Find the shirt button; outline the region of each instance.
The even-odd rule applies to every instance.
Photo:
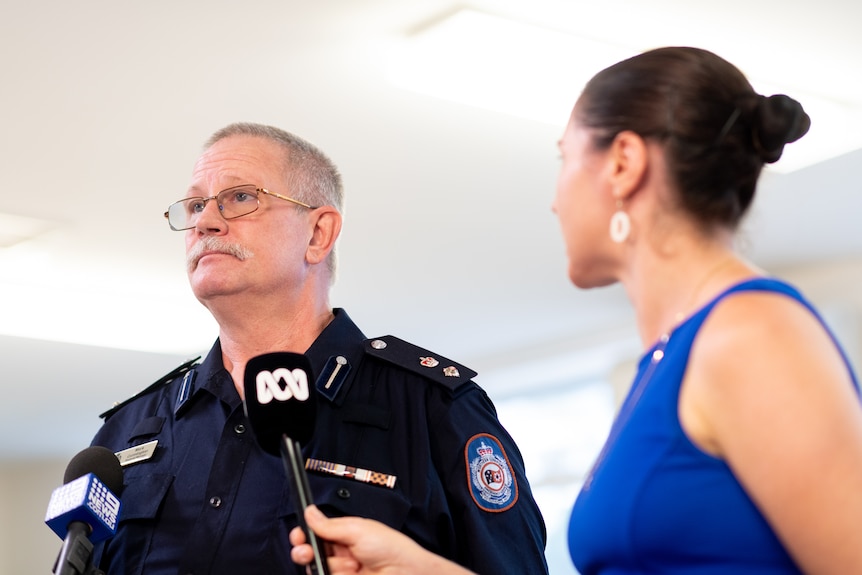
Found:
[[[237,424],[234,428],[235,433],[239,434],[243,434],[246,430],[244,424]]]
[[[221,498],[217,496],[214,496],[210,498],[209,503],[213,508],[217,508],[221,506],[222,502]]]
[[[351,495],[350,491],[346,488],[339,488],[337,491],[337,496],[340,498],[344,499],[348,499],[352,496]]]

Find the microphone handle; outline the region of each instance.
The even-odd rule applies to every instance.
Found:
[[[313,550],[314,558],[312,563],[308,567],[312,575],[329,575],[325,552],[322,543],[313,531],[308,528],[304,516],[304,511],[313,501],[299,442],[293,440],[285,434],[281,434],[280,449],[287,476],[291,479],[298,522],[304,533],[307,541]]]
[[[57,575],[82,575],[87,572],[93,549],[93,543],[88,539],[92,529],[87,523],[79,521],[71,521],[53,571]]]

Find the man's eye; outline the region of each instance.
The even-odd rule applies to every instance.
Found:
[[[200,213],[204,210],[205,206],[205,201],[196,200],[188,203],[188,209],[189,213],[196,214]]]
[[[257,197],[253,192],[241,190],[235,190],[225,195],[221,203],[228,203],[232,204],[247,203],[256,201]]]

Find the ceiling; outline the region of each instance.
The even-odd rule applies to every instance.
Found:
[[[161,215],[168,204],[184,194],[193,162],[208,134],[233,121],[274,124],[305,137],[325,150],[342,169],[347,193],[346,223],[340,244],[340,269],[332,304],[346,308],[368,335],[395,334],[473,367],[492,396],[526,391],[535,385],[592,376],[636,352],[630,311],[619,287],[583,292],[568,285],[564,253],[550,206],[558,163],[555,145],[566,117],[556,126],[395,88],[387,79],[385,61],[410,33],[452,12],[461,5],[441,0],[213,1],[151,2],[3,0],[0,10],[0,213],[38,219],[43,225],[34,238],[0,249],[0,377],[7,399],[0,407],[0,459],[70,455],[86,445],[99,423],[97,413],[142,388],[186,358],[206,351],[217,333],[211,319],[190,294],[183,269],[182,235],[170,231]],[[770,65],[757,73],[784,79],[804,92],[832,95],[854,110],[862,107],[860,4],[840,0],[701,3],[681,0],[622,1],[478,0],[465,5],[553,30],[581,34],[635,51],[660,45],[687,44],[710,48],[741,66],[767,54]],[[862,185],[855,176],[862,161],[860,149],[794,172],[768,172],[739,246],[759,265],[799,280],[851,336],[862,318],[862,230]]]

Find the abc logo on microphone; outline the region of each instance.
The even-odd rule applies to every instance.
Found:
[[[308,400],[310,395],[308,377],[306,371],[300,368],[290,369],[281,366],[273,371],[265,370],[259,372],[255,378],[257,399],[260,404],[265,405],[274,400],[279,401],[287,401],[293,399],[303,402]]]
[[[270,454],[280,455],[280,440],[284,434],[304,445],[313,434],[317,408],[317,391],[310,361],[305,355],[287,352],[276,352],[253,357],[246,365],[244,376],[244,408],[251,427],[262,449]]]

